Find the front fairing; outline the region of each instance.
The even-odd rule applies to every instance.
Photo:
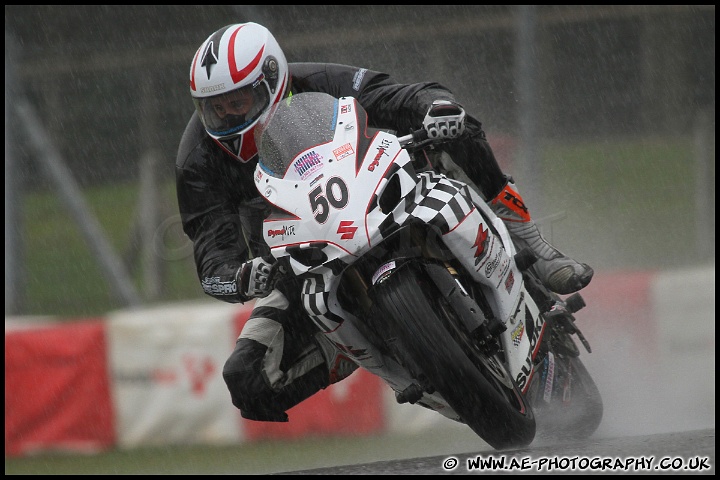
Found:
[[[367,128],[366,115],[355,99],[350,97],[335,99],[326,94],[304,93],[282,102],[263,123],[259,135],[260,160],[256,169],[255,183],[262,196],[275,207],[273,214],[264,221],[264,237],[275,258],[290,256],[295,273],[299,274],[337,259],[349,264],[378,242],[382,236],[380,226],[386,219],[389,212],[381,210],[378,199],[387,186],[389,177],[399,169],[411,167],[411,157],[401,147],[396,137],[383,131]],[[402,196],[414,188],[414,181],[408,180],[397,193]]]

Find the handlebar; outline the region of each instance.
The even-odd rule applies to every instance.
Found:
[[[398,137],[401,147],[406,148],[418,148],[428,144],[432,142],[428,137],[428,133],[424,128],[420,128],[407,135],[400,137]]]

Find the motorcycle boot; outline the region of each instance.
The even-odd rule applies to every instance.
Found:
[[[591,280],[594,273],[593,269],[586,264],[578,262],[562,253],[550,244],[541,234],[523,201],[511,177],[508,177],[505,186],[498,195],[489,202],[490,207],[506,226],[519,250],[528,247],[537,255],[538,260],[532,267],[546,287],[558,294],[571,294],[587,286]]]

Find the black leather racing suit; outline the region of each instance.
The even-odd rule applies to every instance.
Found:
[[[262,221],[266,212],[264,202],[255,187],[253,176],[256,160],[243,163],[230,156],[205,131],[195,112],[182,135],[176,162],[176,182],[178,203],[184,231],[192,241],[197,273],[205,293],[220,300],[235,303],[249,300],[237,288],[236,275],[241,264],[250,258],[268,253],[262,234]],[[430,82],[399,84],[386,74],[361,68],[332,64],[308,63],[291,63],[289,67],[291,78],[291,90],[294,94],[309,91],[324,92],[336,97],[354,96],[368,113],[369,126],[396,131],[400,136],[420,127],[431,102],[440,99],[455,101],[453,94],[440,84]],[[307,374],[304,382],[299,382],[297,387],[272,392],[262,374],[262,359],[268,346],[266,337],[244,338],[244,329],[223,372],[234,403],[246,418],[271,421],[287,421],[286,410],[329,384],[327,370],[317,369]],[[464,137],[443,147],[480,190],[486,199],[494,198],[504,186],[505,179],[485,138],[480,122],[468,115]],[[263,301],[261,307],[256,306],[249,320],[266,320],[282,325],[286,337],[282,368],[286,368],[300,353],[301,343],[297,338],[311,338],[314,327],[307,318],[303,322],[298,289],[281,285],[277,287],[289,301],[291,308],[278,306],[287,302]]]
[[[255,187],[253,176],[256,161],[242,163],[227,154],[205,131],[197,115],[193,114],[182,137],[176,163],[177,198],[184,231],[192,241],[198,275],[207,294],[224,301],[233,303],[245,301],[234,284],[236,271],[245,260],[267,252],[262,236],[263,201]],[[290,63],[292,93],[319,91],[338,97],[354,96],[367,112],[371,127],[395,130],[401,135],[420,127],[431,102],[437,99],[455,100],[451,92],[438,83],[397,84],[386,74],[368,70],[332,64]],[[486,141],[479,122],[469,116],[466,121],[467,136],[472,142],[453,142],[447,149],[464,150],[450,155],[458,162],[487,198],[492,198],[501,190],[505,180]]]

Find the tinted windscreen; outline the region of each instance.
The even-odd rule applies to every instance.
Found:
[[[260,158],[259,162],[268,173],[274,176],[282,178],[295,157],[300,153],[312,147],[328,142],[333,139],[337,113],[337,99],[325,93],[309,92],[294,95],[278,103],[266,118],[262,119],[256,130],[256,142]]]

